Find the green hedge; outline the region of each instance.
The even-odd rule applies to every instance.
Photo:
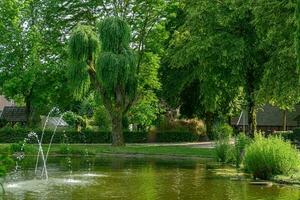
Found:
[[[199,141],[199,135],[198,135],[194,133],[188,132],[170,131],[163,131],[165,132],[160,132],[152,133],[151,137],[153,142],[192,142]]]
[[[199,135],[188,132],[178,132],[174,131],[168,132],[157,132],[150,135],[146,132],[134,132],[124,131],[124,138],[126,143],[145,143],[149,141],[151,137],[151,142],[194,142],[199,140]],[[111,143],[111,132],[97,131],[85,130],[78,132],[71,130],[66,130],[64,131],[57,131],[52,143],[60,143],[64,142],[73,143]],[[27,129],[15,128],[2,128],[0,131],[0,143],[13,143],[23,141],[32,130]],[[49,143],[52,135],[53,131],[50,130],[46,130],[44,136],[43,143]],[[42,131],[40,130],[33,131],[40,136]],[[34,139],[30,140],[35,142]]]
[[[287,140],[294,141],[300,141],[300,128],[297,128],[292,131],[279,131],[275,132],[276,135],[280,135],[282,137]]]

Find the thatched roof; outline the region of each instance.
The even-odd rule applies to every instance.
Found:
[[[1,119],[2,118],[9,122],[26,122],[27,120],[26,108],[24,107],[6,106],[3,110],[1,115]]]
[[[258,110],[257,115],[257,125],[260,126],[282,126],[283,122],[283,111],[276,107],[269,105],[265,105],[262,109]],[[297,121],[299,117],[300,113],[300,105],[296,105],[294,111],[290,112],[287,112],[287,126],[292,126],[296,127],[297,125]],[[233,118],[232,117],[231,124],[234,125],[240,125],[240,126],[244,125],[248,125],[248,117],[247,113],[243,112],[241,116],[237,116]],[[245,122],[245,123],[242,122],[246,121]],[[240,122],[239,120],[240,117]]]

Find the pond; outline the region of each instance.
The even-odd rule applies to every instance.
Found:
[[[62,157],[50,157],[48,163],[48,168],[49,178],[47,181],[34,178],[34,169],[30,167],[11,174],[7,179],[4,185],[6,192],[4,199],[11,200],[32,200],[61,199],[65,200],[78,199],[88,199],[99,200],[103,199],[142,200],[169,200],[178,199],[229,200],[300,200],[300,188],[293,186],[282,186],[274,185],[270,187],[263,186],[251,185],[247,179],[239,180],[233,180],[228,176],[228,172],[232,172],[232,168],[216,165],[209,160],[179,160],[171,158],[135,158],[113,157],[74,157],[70,158]]]

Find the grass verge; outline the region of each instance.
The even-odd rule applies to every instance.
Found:
[[[210,158],[215,158],[215,153],[213,149],[205,148],[198,148],[187,146],[162,146],[156,145],[158,146],[144,145],[133,145],[129,144],[123,147],[113,147],[109,145],[105,145],[101,144],[97,145],[93,144],[94,145],[76,144],[70,144],[68,146],[70,154],[84,154],[87,150],[89,154],[126,154],[133,155],[138,154],[151,155],[174,156],[187,157]],[[65,154],[65,148],[60,144],[53,144],[51,148],[50,154]],[[0,150],[8,146],[10,144],[0,144]],[[47,145],[44,145],[44,152],[47,147]],[[64,149],[64,151],[61,150]]]

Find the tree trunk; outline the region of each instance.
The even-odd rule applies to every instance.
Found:
[[[125,145],[123,135],[123,127],[122,118],[122,114],[118,113],[115,113],[111,115],[112,125],[112,146],[123,146]]]
[[[256,117],[256,112],[255,105],[253,101],[251,101],[249,102],[248,113],[248,133],[250,137],[254,137],[254,133],[255,134],[257,130],[256,129],[257,124]]]
[[[30,95],[26,96],[25,98],[25,102],[26,116],[27,124],[30,128],[33,125],[32,120],[33,122],[32,117],[32,108],[31,97],[31,93],[30,91]]]
[[[283,131],[286,131],[287,129],[287,112],[285,109],[283,112]]]

